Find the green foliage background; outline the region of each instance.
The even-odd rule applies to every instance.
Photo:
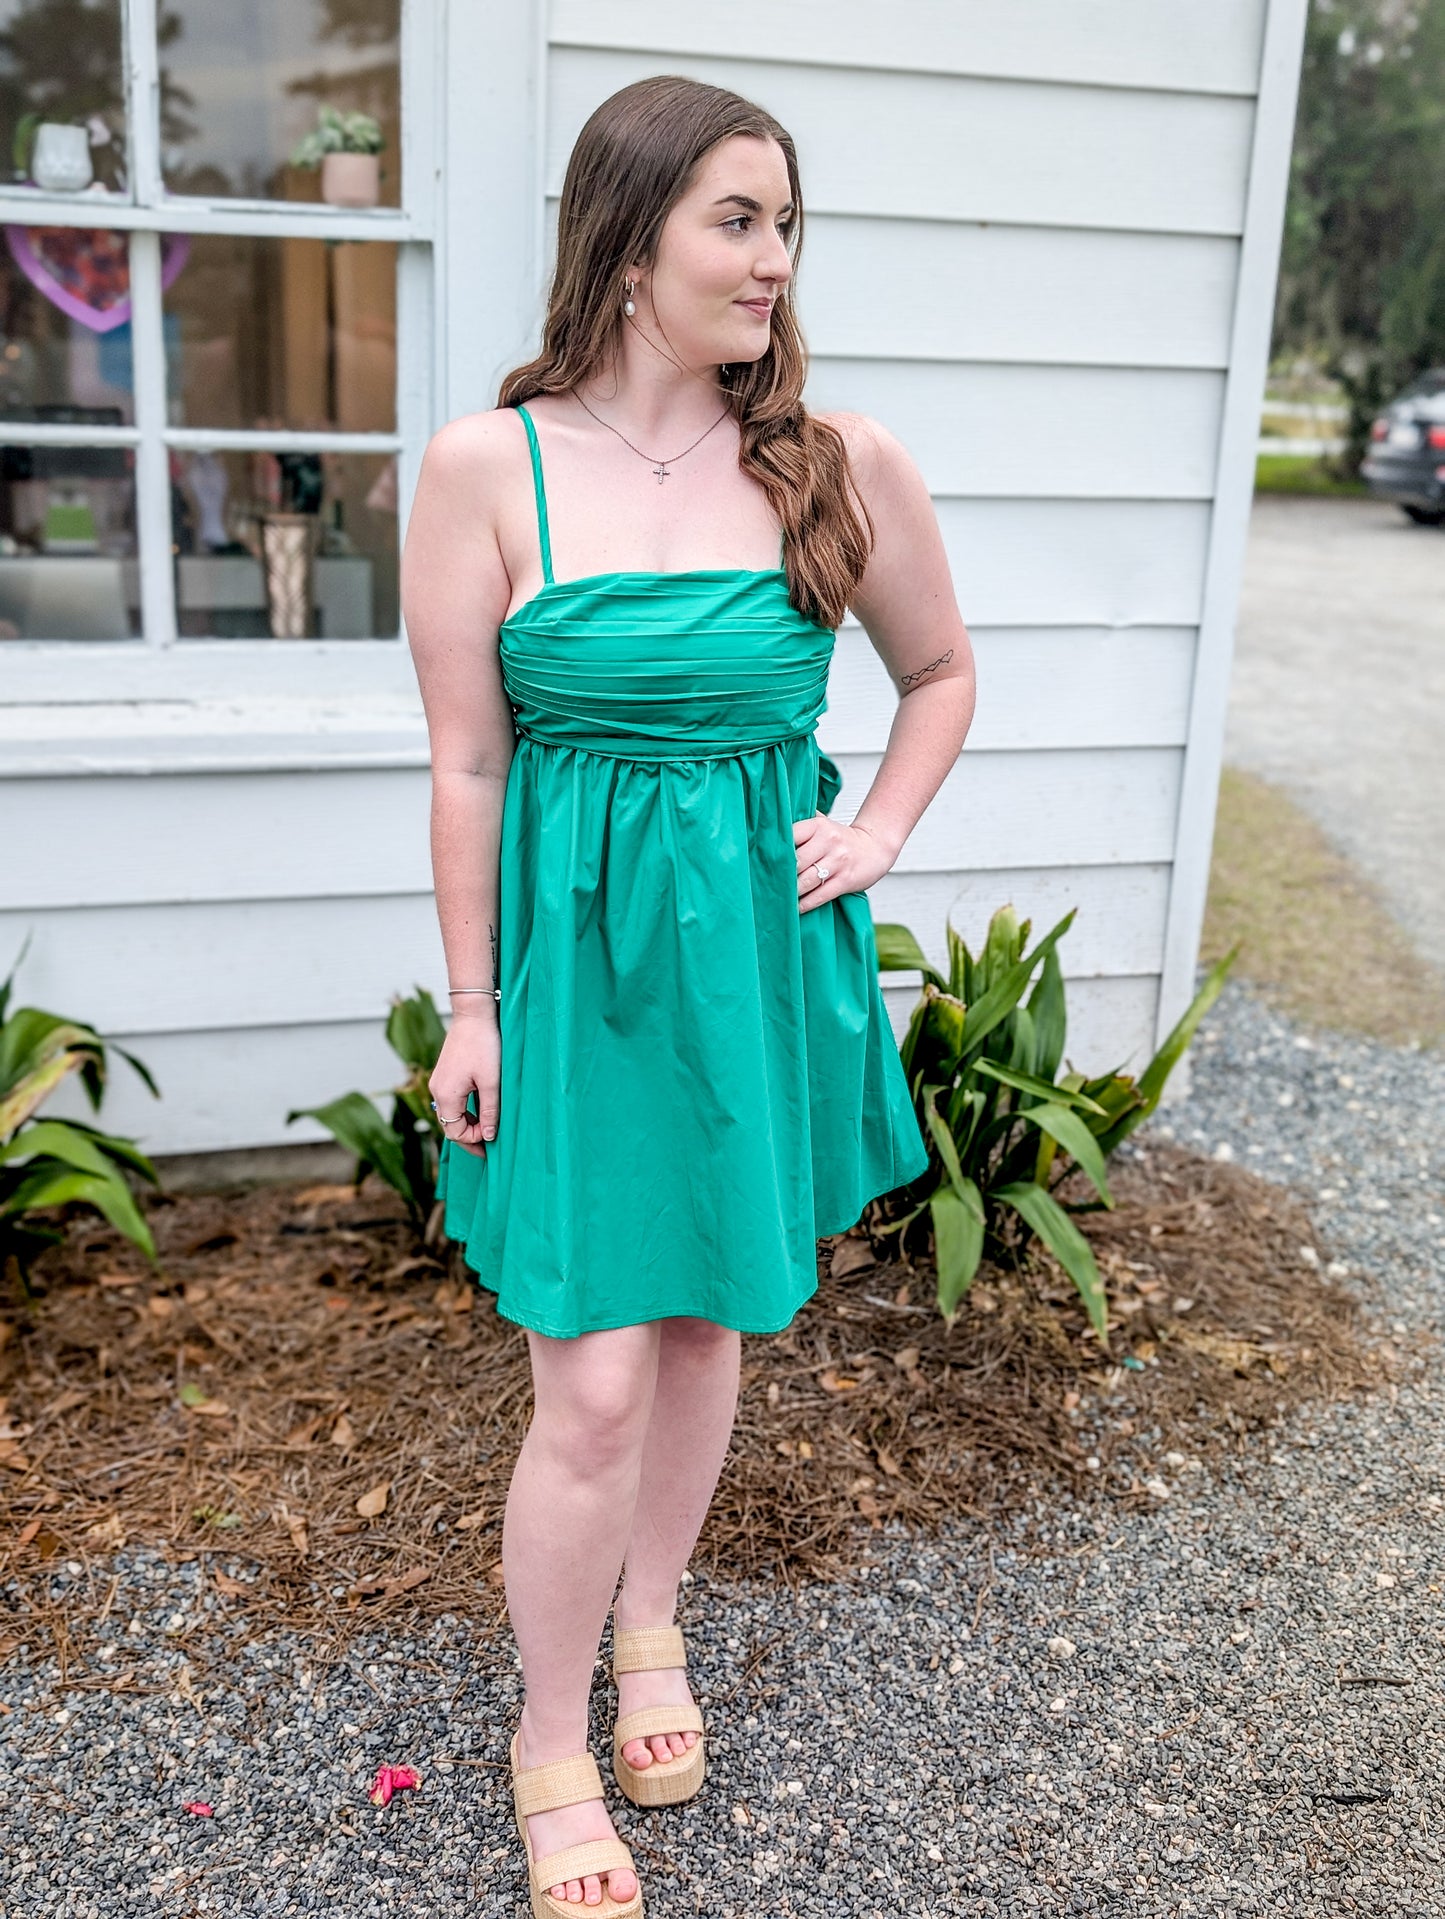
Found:
[[[1313,0],[1308,22],[1272,345],[1274,357],[1313,356],[1343,387],[1352,408],[1344,464],[1353,472],[1364,452],[1374,412],[1416,373],[1445,361],[1445,0]]]

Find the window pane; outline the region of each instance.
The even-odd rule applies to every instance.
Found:
[[[133,423],[127,236],[122,232],[8,225],[0,254],[0,417],[12,419],[80,419],[110,424]]]
[[[0,447],[0,639],[117,640],[140,634],[139,581],[136,559],[133,456],[128,448],[34,447],[12,443]]]
[[[395,463],[389,455],[273,453],[269,451],[174,452],[171,467],[183,502],[177,530],[176,591],[179,633],[184,637],[303,637],[308,543],[312,636],[325,639],[392,638],[399,632],[397,513]],[[267,544],[273,560],[271,590],[267,585]]]
[[[118,193],[127,191],[125,148],[125,104],[119,0],[0,0],[0,149],[7,157],[4,178],[59,191],[85,187],[87,171],[95,184]]]
[[[395,297],[397,250],[394,244],[210,235],[193,237],[187,263],[166,294],[167,319],[175,319],[181,349],[172,361],[171,423],[197,426],[391,432],[395,425]]]
[[[331,198],[339,190],[328,173],[290,163],[296,145],[317,127],[320,107],[369,116],[379,124],[382,139],[376,204],[400,206],[399,95],[400,0],[168,0],[160,55],[164,100],[171,103],[160,132],[165,183],[173,193],[312,201]]]

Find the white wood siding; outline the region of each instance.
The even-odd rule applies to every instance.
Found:
[[[493,404],[498,375],[534,349],[565,157],[584,118],[608,92],[648,72],[686,72],[756,97],[795,132],[808,215],[798,293],[810,354],[809,403],[876,415],[908,445],[929,481],[979,665],[979,711],[967,749],[872,901],[876,920],[903,920],[941,961],[947,914],[975,942],[996,905],[1011,899],[1039,932],[1078,907],[1063,948],[1074,1065],[1141,1068],[1192,992],[1305,0],[1226,0],[1188,18],[1151,0],[799,0],[742,0],[724,12],[659,0],[552,0],[551,8],[450,9],[441,102],[436,418]],[[21,996],[96,1020],[151,1063],[167,1095],[158,1105],[119,1062],[105,1119],[160,1152],[323,1138],[284,1111],[393,1077],[380,1026],[391,992],[445,985],[428,871],[426,744],[406,675],[363,651],[336,698],[329,662],[299,645],[280,649],[277,682],[247,661],[223,712],[182,675],[146,684],[63,740],[22,716],[0,737],[1,955],[37,928]],[[820,742],[844,772],[838,815],[851,818],[885,749],[894,697],[864,633],[851,621],[841,631]],[[885,988],[900,1033],[915,991],[906,980]],[[125,698],[104,674],[73,698]]]

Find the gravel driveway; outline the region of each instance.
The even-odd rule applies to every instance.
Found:
[[[1445,750],[1445,530],[1412,526],[1396,507],[1372,499],[1260,495],[1252,512],[1226,732],[1225,759],[1282,785],[1378,886],[1426,959],[1445,967]]]
[[[1302,1416],[1213,1479],[1175,1454],[1153,1462],[1171,1492],[1146,1511],[1062,1501],[986,1534],[965,1524],[932,1546],[883,1537],[855,1586],[788,1595],[696,1579],[681,1614],[714,1747],[708,1787],[692,1806],[644,1815],[608,1793],[636,1853],[651,1919],[1002,1914],[1269,1915],[1269,1919],[1436,1919],[1445,1914],[1445,1665],[1445,1365],[1434,1355],[1404,1388]],[[119,1697],[12,1659],[3,1671],[0,1759],[6,1779],[0,1910],[6,1919],[111,1919],[111,1915],[515,1915],[527,1909],[503,1761],[519,1695],[512,1652],[476,1648],[465,1620],[403,1645],[379,1637],[318,1685],[305,1645],[278,1636],[189,1681],[183,1633],[193,1569],[130,1553],[111,1614],[108,1670],[134,1669],[138,1691]],[[1402,1342],[1445,1331],[1445,1061],[1297,1031],[1231,981],[1197,1044],[1191,1103],[1155,1127],[1312,1192],[1335,1248]],[[424,1783],[379,1812],[365,1794],[382,1760],[416,1764]],[[598,1672],[592,1746],[605,1766],[610,1689]],[[212,1820],[180,1810],[193,1797],[213,1803]]]

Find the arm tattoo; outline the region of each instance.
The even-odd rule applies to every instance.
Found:
[[[907,688],[910,684],[919,682],[927,674],[932,672],[939,666],[948,662],[953,656],[953,649],[949,649],[945,654],[936,659],[928,665],[914,672],[902,676],[901,685]]]
[[[493,981],[494,986],[499,984],[497,969],[497,938],[495,926],[489,924],[489,932]]]

